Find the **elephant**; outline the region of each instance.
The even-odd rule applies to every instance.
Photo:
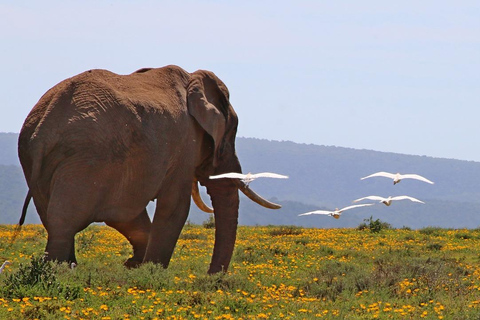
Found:
[[[102,222],[120,232],[133,247],[133,255],[124,263],[128,267],[135,267],[146,262],[158,263],[167,268],[189,212],[191,196],[202,210],[215,212],[215,241],[208,274],[227,272],[234,248],[238,223],[239,191],[266,208],[277,209],[281,206],[263,198],[239,179],[225,179],[211,180],[208,176],[230,172],[243,172],[235,149],[238,118],[229,101],[229,92],[226,86],[212,71],[200,70],[190,73],[177,66],[170,65],[160,68],[144,68],[127,75],[121,75],[102,69],[89,70],[58,83],[44,94],[28,115],[19,134],[18,151],[28,190],[19,225],[23,224],[27,208],[32,198],[48,237],[44,259],[62,262],[76,263],[74,240],[76,234],[94,222]],[[204,186],[211,200],[213,209],[203,203],[198,192],[198,184]],[[147,215],[146,205],[156,199],[156,206],[152,221]]]

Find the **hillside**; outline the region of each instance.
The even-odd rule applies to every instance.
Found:
[[[14,133],[0,133],[0,165],[15,165],[19,166],[18,154],[17,150],[18,134]]]
[[[289,175],[289,180],[265,179],[252,182],[251,187],[261,195],[282,204],[283,208],[279,210],[269,210],[261,207],[242,197],[240,212],[240,225],[254,225],[285,224],[325,228],[336,227],[356,227],[365,219],[370,217],[391,223],[395,227],[407,226],[413,228],[432,226],[456,228],[475,228],[480,226],[480,189],[477,184],[480,179],[480,163],[476,162],[408,155],[338,147],[301,144],[284,141],[280,142],[249,138],[237,138],[237,151],[244,172],[254,172],[269,171]],[[17,134],[4,134],[0,135],[0,223],[17,223],[27,188],[16,155]],[[424,205],[407,201],[396,202],[389,207],[378,205],[345,213],[339,220],[321,216],[298,217],[298,213],[323,208],[333,209],[350,205],[352,200],[369,195],[387,196],[406,194],[427,202]],[[413,180],[406,180],[394,186],[392,182],[384,178],[374,178],[361,181],[359,178],[378,171],[405,172],[418,173],[436,182],[432,185]],[[193,206],[189,218],[191,222],[200,223],[208,218],[207,214],[201,213]],[[39,222],[38,218],[32,207],[27,217],[27,222]],[[149,212],[153,212],[153,206],[149,205]]]

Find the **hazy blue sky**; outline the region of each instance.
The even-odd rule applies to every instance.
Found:
[[[96,1],[0,1],[0,91],[1,101],[0,132],[19,132],[25,117],[44,92],[61,80],[89,69],[100,68],[126,75],[142,67],[159,67],[175,63],[190,72],[205,68],[216,73],[229,87],[232,104],[240,117],[238,136],[261,138],[412,154],[480,161],[480,1],[249,1]]]

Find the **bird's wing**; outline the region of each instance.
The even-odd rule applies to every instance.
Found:
[[[261,172],[263,173],[252,174],[252,177],[256,178],[260,177],[277,178],[281,178],[285,179],[289,177],[288,176],[274,173],[268,172]]]
[[[369,196],[357,199],[352,202],[357,202],[368,199],[369,200],[375,200],[382,201],[387,199],[384,198],[379,196],[375,196],[371,195],[373,196]]]
[[[348,206],[337,211],[340,212],[341,214],[341,212],[351,209],[359,207],[370,206],[374,204],[360,204],[356,205]]]
[[[396,197],[392,197],[391,200],[406,200],[406,199],[410,200],[414,202],[424,203],[424,202],[412,197],[408,196],[394,196]]]
[[[314,211],[308,212],[301,214],[298,215],[300,216],[307,215],[318,214],[327,215],[331,215],[334,213],[331,211],[321,210],[318,210]]]
[[[406,175],[401,175],[402,178],[406,178],[415,179],[425,182],[430,183],[428,184],[433,184],[435,183],[427,179],[426,178],[416,174],[404,174]]]
[[[363,180],[372,177],[378,177],[376,176],[383,177],[392,178],[392,180],[395,176],[396,175],[391,173],[385,172],[379,172],[372,174],[368,176],[361,178],[361,180]]]
[[[246,175],[239,173],[231,172],[233,173],[228,173],[212,176],[208,177],[211,179],[229,178],[236,178],[241,179],[245,178]]]

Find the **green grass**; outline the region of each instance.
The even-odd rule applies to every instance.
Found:
[[[240,227],[237,242],[229,273],[210,276],[206,274],[213,247],[214,229],[188,224],[181,235],[169,268],[165,269],[150,263],[133,270],[125,269],[122,264],[132,253],[128,242],[112,229],[102,226],[92,226],[76,236],[78,265],[74,270],[65,264],[45,263],[41,258],[47,237],[42,226],[26,226],[12,245],[9,241],[13,233],[14,226],[0,226],[0,259],[13,261],[0,276],[0,319],[281,319],[477,319],[480,312],[480,256],[478,252],[480,231],[432,228],[419,230],[395,229],[383,226],[377,221],[370,221],[364,229],[311,229],[288,226]]]

